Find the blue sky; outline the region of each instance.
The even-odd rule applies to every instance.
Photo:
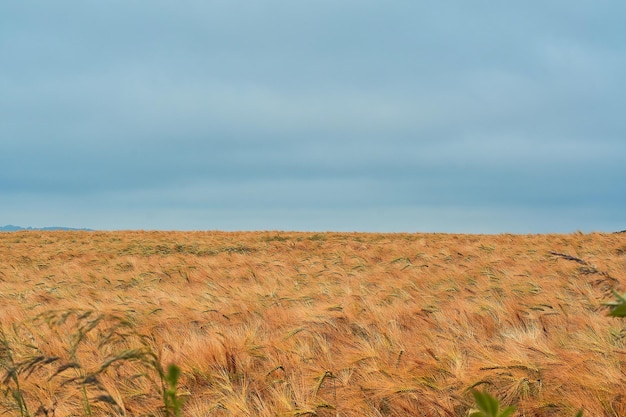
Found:
[[[391,232],[530,233],[626,230],[626,82],[626,44],[626,3],[619,1],[436,2],[347,0],[79,1],[58,0],[53,2],[2,2],[0,12],[0,225],[89,227],[94,229],[387,231]]]

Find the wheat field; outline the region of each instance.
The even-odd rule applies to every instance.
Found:
[[[467,416],[473,406],[471,388],[488,391],[507,405],[516,405],[518,416],[571,416],[582,407],[586,416],[626,416],[626,320],[607,317],[606,303],[614,299],[612,292],[626,290],[626,234],[508,235],[403,234],[256,232],[26,232],[0,233],[0,413],[10,416],[116,416],[167,415],[163,371],[170,362],[181,369],[176,396],[183,401],[182,416]]]

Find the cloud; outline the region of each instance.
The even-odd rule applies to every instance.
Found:
[[[280,228],[340,227],[344,222],[357,230],[413,228],[416,215],[432,218],[432,225],[463,228],[463,220],[488,230],[553,230],[537,218],[549,218],[569,230],[576,212],[591,226],[623,222],[617,210],[626,202],[620,190],[626,174],[623,115],[625,93],[621,79],[626,66],[620,4],[592,5],[585,1],[494,5],[490,2],[427,5],[405,0],[383,5],[374,1],[318,2],[154,2],[149,6],[119,1],[79,3],[63,1],[31,7],[23,4],[2,5],[0,16],[0,50],[6,58],[0,72],[0,138],[0,198],[14,202],[5,217],[28,212],[34,218],[47,216],[36,209],[54,201],[60,217],[64,211],[92,223],[66,225],[97,227],[93,222],[122,227],[191,227],[208,213],[222,220],[213,227]],[[324,222],[310,213],[324,213]],[[97,210],[105,205],[108,215]]]

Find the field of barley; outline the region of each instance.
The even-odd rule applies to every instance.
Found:
[[[0,414],[10,416],[110,416],[175,415],[182,400],[182,416],[467,416],[474,405],[471,388],[491,393],[507,405],[516,405],[518,416],[573,416],[581,407],[587,416],[626,416],[626,319],[608,317],[606,303],[615,300],[612,290],[626,291],[626,234],[514,235],[395,234],[256,232],[27,232],[0,233]],[[167,369],[172,362],[182,371],[176,388]]]

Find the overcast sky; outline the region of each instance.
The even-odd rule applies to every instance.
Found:
[[[626,1],[501,1],[336,0],[56,1],[5,1],[0,4],[0,225],[87,227],[97,229],[416,231],[474,233],[529,233],[626,230]]]

